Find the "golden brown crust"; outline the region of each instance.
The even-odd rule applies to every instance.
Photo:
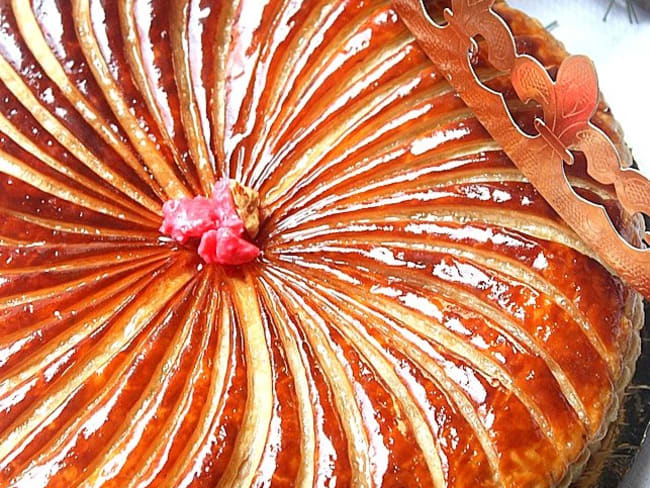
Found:
[[[623,355],[623,369],[616,382],[614,400],[606,416],[601,431],[588,445],[557,486],[561,488],[567,487],[575,481],[578,486],[591,487],[594,480],[579,478],[591,458],[600,449],[602,441],[617,419],[619,407],[626,388],[634,374],[636,363],[641,351],[640,331],[644,325],[643,297],[632,290],[627,290],[624,321],[628,323],[624,328],[632,330],[628,349]],[[516,35],[524,36],[526,40],[517,42],[520,52],[527,52],[541,61],[547,66],[558,66],[569,54],[562,43],[549,33],[538,20],[530,17],[518,10],[510,7],[500,0],[495,7],[497,11],[507,22]],[[632,166],[632,155],[624,141],[622,128],[613,116],[609,108],[603,100],[594,119],[597,125],[607,133],[615,144],[626,166]],[[636,244],[640,241],[645,226],[641,217],[637,215],[626,223],[631,227],[630,234],[637,237]]]
[[[638,350],[639,298],[611,275],[514,167],[424,55],[385,0],[215,1],[207,10],[201,1],[78,0],[46,3],[0,0],[0,341],[0,485],[34,483],[38,486],[266,486],[551,487],[570,480],[604,433]],[[264,218],[256,241],[263,253],[257,261],[238,268],[207,266],[196,257],[196,242],[182,247],[159,238],[160,206],[165,199],[204,193],[221,176],[258,190]],[[564,53],[531,20],[500,6],[518,32],[521,45],[557,63]],[[583,191],[615,208],[611,193],[575,170],[570,180]],[[535,109],[519,106],[517,115],[529,121]],[[486,70],[484,76],[504,85],[497,73]]]
[[[232,179],[229,184],[238,215],[242,218],[245,229],[249,237],[255,238],[259,231],[260,222],[259,207],[260,204],[258,192],[249,188],[245,187]]]

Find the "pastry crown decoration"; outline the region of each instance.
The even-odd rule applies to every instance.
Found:
[[[601,184],[612,185],[623,210],[630,215],[641,214],[650,215],[650,181],[634,169],[623,167],[621,155],[607,135],[591,122],[598,106],[599,92],[596,71],[590,59],[584,56],[570,56],[563,61],[554,80],[544,66],[532,56],[517,53],[513,34],[507,24],[493,9],[494,0],[452,0],[451,8],[444,11],[445,24],[439,24],[429,16],[424,0],[392,0],[396,11],[430,58],[513,162],[560,216],[613,271],[645,297],[650,299],[650,249],[645,248],[650,241],[650,234],[646,231],[641,242],[629,243],[612,223],[604,207],[580,196],[570,184],[564,171],[564,164],[573,164],[576,151],[585,155],[588,175]],[[535,119],[534,124],[537,134],[531,135],[523,131],[514,119],[502,94],[488,87],[481,81],[474,68],[479,50],[477,36],[482,36],[487,47],[487,59],[497,71],[510,74],[512,85],[522,103],[538,102],[544,115]]]

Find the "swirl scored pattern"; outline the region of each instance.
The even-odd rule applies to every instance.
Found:
[[[430,63],[386,1],[340,0],[177,0],[0,0],[0,485],[15,487],[400,486],[556,486],[603,433],[639,342],[630,317],[638,298],[603,268],[512,165]],[[180,246],[158,234],[165,200],[210,193],[214,182],[223,176],[260,191],[264,219],[257,242],[263,252],[256,262],[237,268],[203,265],[192,246]],[[500,6],[523,46],[555,65],[563,54],[548,49],[548,38],[522,15]],[[573,184],[607,202],[611,195],[576,171]]]

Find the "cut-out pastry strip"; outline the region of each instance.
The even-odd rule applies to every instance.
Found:
[[[576,151],[585,155],[588,175],[603,185],[613,185],[619,202],[625,211],[632,216],[638,213],[650,214],[650,182],[635,169],[623,167],[621,156],[608,136],[590,121],[597,110],[599,94],[597,76],[592,62],[586,56],[570,56],[562,63],[554,80],[540,62],[531,56],[517,52],[513,36],[507,24],[493,9],[494,0],[452,0],[452,8],[444,11],[445,24],[439,24],[429,16],[424,0],[393,0],[394,5],[401,18],[417,39],[429,57],[445,76],[495,140],[553,208],[599,257],[623,279],[646,297],[650,297],[650,250],[645,248],[649,235],[647,231],[639,242],[628,242],[613,224],[604,207],[582,197],[571,187],[564,170],[564,164],[573,164]],[[484,39],[489,63],[501,72],[510,73],[513,88],[522,102],[536,101],[543,110],[543,117],[535,118],[534,125],[538,133],[534,135],[524,132],[515,121],[502,94],[486,86],[480,79],[475,70],[479,49],[478,38]]]

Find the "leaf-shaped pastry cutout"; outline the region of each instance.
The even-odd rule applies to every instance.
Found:
[[[614,184],[621,167],[618,154],[614,146],[600,130],[592,127],[579,131],[575,143],[572,148],[583,152],[587,159],[587,170],[589,175],[601,183],[608,185]]]
[[[558,71],[555,89],[557,102],[554,131],[561,141],[568,145],[572,144],[578,132],[585,129],[596,110],[598,102],[598,86],[596,73],[592,61],[585,56],[569,56],[561,65]]]
[[[535,101],[541,105],[543,111],[545,123],[551,127],[555,127],[557,101],[555,88],[553,82],[548,73],[538,61],[528,56],[521,56],[516,59],[514,65],[512,73],[512,84],[520,100],[527,104],[530,101]]]
[[[621,202],[630,213],[641,213],[646,216],[650,216],[650,186],[647,179],[635,169],[626,169],[621,171],[621,174],[616,186],[619,198]]]
[[[452,0],[452,9],[455,15],[458,15],[465,22],[472,18],[480,18],[490,11],[490,9],[494,3],[494,0]]]
[[[490,10],[495,0],[454,0],[452,4],[455,22],[461,25],[468,35],[473,38],[478,35],[482,36],[490,47],[488,51],[488,58],[491,64],[498,70],[506,72],[511,70],[515,57],[514,45],[504,28],[503,21]]]

